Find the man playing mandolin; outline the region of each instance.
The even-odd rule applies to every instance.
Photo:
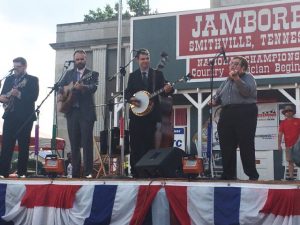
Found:
[[[3,126],[2,146],[0,160],[0,173],[1,177],[8,177],[13,153],[16,141],[17,139],[19,147],[18,158],[17,173],[19,177],[26,177],[27,173],[27,165],[29,154],[29,150],[30,136],[34,120],[36,120],[35,109],[35,102],[38,98],[39,90],[38,78],[34,76],[28,75],[26,71],[27,67],[27,61],[21,57],[13,59],[13,68],[14,74],[6,78],[0,97],[0,100],[3,104],[5,111],[3,117],[4,121]]]
[[[145,155],[147,151],[154,148],[154,138],[157,124],[161,122],[161,112],[160,107],[159,100],[158,96],[156,96],[150,100],[153,105],[150,112],[145,113],[146,115],[141,114],[137,115],[133,113],[133,107],[131,107],[129,116],[130,118],[129,126],[130,140],[130,144],[131,150],[130,157],[131,173],[133,177],[137,177],[135,169],[135,164]],[[136,59],[140,68],[129,75],[128,85],[125,93],[125,97],[127,101],[136,107],[141,107],[144,103],[140,101],[135,97],[135,93],[142,91],[146,91],[151,93],[162,88],[165,90],[161,95],[166,95],[170,94],[173,90],[172,86],[166,82],[162,72],[157,70],[153,70],[150,66],[150,52],[146,49],[140,49],[138,52],[137,50]]]
[[[73,55],[75,63],[74,69],[68,71],[59,85],[63,87],[59,97],[60,104],[59,105],[59,110],[65,113],[67,121],[67,127],[71,146],[72,158],[72,177],[76,178],[80,178],[81,159],[80,148],[83,147],[83,153],[84,169],[83,174],[85,178],[92,178],[93,166],[93,131],[94,123],[96,120],[96,115],[94,99],[94,94],[97,89],[99,73],[86,68],[86,62],[87,56],[85,50],[76,50]]]

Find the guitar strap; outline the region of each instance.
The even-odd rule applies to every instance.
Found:
[[[25,77],[25,74],[20,77],[15,78],[13,84],[14,89],[16,87],[22,82]]]
[[[81,77],[79,77],[80,80],[84,79],[85,76],[91,72],[86,71],[88,70],[86,69],[85,69]]]
[[[92,70],[88,71],[86,68],[84,72],[82,75],[79,79],[81,81],[85,80],[87,77],[92,77],[93,73],[93,71]]]

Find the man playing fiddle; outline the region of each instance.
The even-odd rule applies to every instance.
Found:
[[[243,56],[236,56],[231,61],[229,67],[230,72],[228,77],[221,85],[217,91],[211,103],[214,106],[221,105],[222,109],[217,127],[218,131],[222,156],[223,170],[222,179],[231,180],[236,178],[236,150],[239,146],[241,159],[244,171],[250,180],[258,180],[259,175],[256,169],[255,160],[255,141],[254,143],[257,121],[257,115],[258,111],[256,103],[257,101],[257,96],[256,83],[253,75],[248,72],[248,62]]]

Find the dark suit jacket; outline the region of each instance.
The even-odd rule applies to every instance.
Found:
[[[35,110],[35,101],[37,100],[39,92],[39,88],[38,79],[37,77],[31,75],[25,74],[22,80],[20,81],[26,80],[25,86],[23,87],[18,88],[18,89],[21,93],[21,98],[14,97],[14,110],[11,112],[5,111],[3,115],[3,119],[9,118],[13,118],[18,119],[22,121],[26,121],[30,116],[32,116],[32,120],[36,120],[36,116],[34,112]],[[8,76],[5,81],[3,88],[1,92],[1,95],[7,94],[13,87],[15,78],[14,76]]]
[[[95,93],[97,89],[99,73],[88,69],[85,69],[83,76],[83,78],[91,72],[92,72],[92,76],[89,78],[83,81],[83,84],[88,85],[88,89],[84,92],[82,92],[74,90],[75,100],[79,103],[79,107],[81,118],[85,120],[95,121],[96,119],[96,112],[94,98],[94,93]],[[77,80],[77,74],[76,69],[74,69],[67,71],[67,72],[63,79],[60,83],[59,86],[63,86],[67,85],[71,82],[75,83]],[[66,114],[67,118],[72,112],[73,108]]]
[[[155,71],[151,68],[149,69],[148,80],[148,90],[146,87],[143,82],[141,73],[140,68],[129,75],[128,83],[127,87],[125,91],[125,97],[127,101],[137,92],[142,90],[146,90],[146,88],[149,93],[153,93],[154,90],[157,90],[163,88],[166,83],[166,81],[161,71]],[[129,115],[131,120],[135,121],[144,120],[149,120],[155,122],[160,122],[161,120],[161,114],[160,109],[159,100],[158,96],[157,96],[153,98],[154,103],[154,107],[152,111],[152,112],[145,116],[141,117],[134,115],[131,110]]]

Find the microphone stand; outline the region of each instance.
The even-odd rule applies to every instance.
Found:
[[[60,86],[60,83],[63,79],[67,71],[70,66],[70,64],[74,62],[75,61],[65,61],[65,62],[62,73],[61,74],[58,80],[51,89],[45,99],[54,91],[54,98],[53,121],[52,132],[51,145],[51,149],[54,149],[56,153],[57,151],[56,147],[57,149],[56,140],[58,127],[57,124],[57,103],[56,105],[57,97],[57,93]],[[63,150],[62,157],[64,157],[64,152]]]
[[[120,103],[114,103],[114,99],[120,95],[121,94],[117,94],[117,95],[111,97],[106,104],[103,104],[103,106],[107,106],[109,111],[109,119],[108,136],[108,147],[107,145],[108,151],[108,160],[109,158],[108,167],[108,175],[111,175],[112,167],[112,148],[112,118],[114,107],[115,104],[119,104]]]
[[[37,172],[38,167],[38,163],[39,145],[39,117],[40,109],[44,103],[52,93],[54,90],[54,121],[52,133],[51,145],[51,149],[58,153],[56,147],[56,141],[57,119],[57,115],[56,98],[59,85],[66,73],[69,67],[71,62],[69,62],[69,61],[64,64],[64,68],[61,75],[58,80],[51,89],[46,96],[37,107],[35,110],[27,119],[17,131],[16,134],[16,138],[18,135],[31,120],[34,116],[36,112],[37,118],[37,122],[35,126],[35,147],[36,167],[35,176],[38,176],[38,170]],[[63,152],[63,157],[64,155],[64,150]]]
[[[122,112],[122,116],[120,119],[120,136],[121,154],[121,160],[120,165],[121,163],[120,170],[120,175],[123,176],[124,176],[124,172],[125,152],[125,122],[126,110],[125,91],[125,83],[126,69],[136,57],[133,57],[125,66],[121,66],[120,69],[120,74],[122,75],[123,101]]]
[[[213,138],[212,132],[213,134],[212,119],[212,104],[210,104],[209,107],[209,121],[207,131],[207,157],[209,160],[209,174],[212,178],[214,177],[213,164],[212,160],[213,148],[213,143],[212,136]],[[213,98],[213,82],[215,70],[214,71],[215,62],[222,54],[224,57],[224,62],[226,62],[225,52],[223,48],[224,47],[222,47],[220,52],[215,55],[214,57],[209,60],[210,69],[211,73],[210,80],[210,102],[212,102]]]
[[[8,77],[12,76],[13,74],[14,69],[11,69],[7,75],[6,75],[1,79],[0,80],[0,89],[2,85],[2,81]]]

